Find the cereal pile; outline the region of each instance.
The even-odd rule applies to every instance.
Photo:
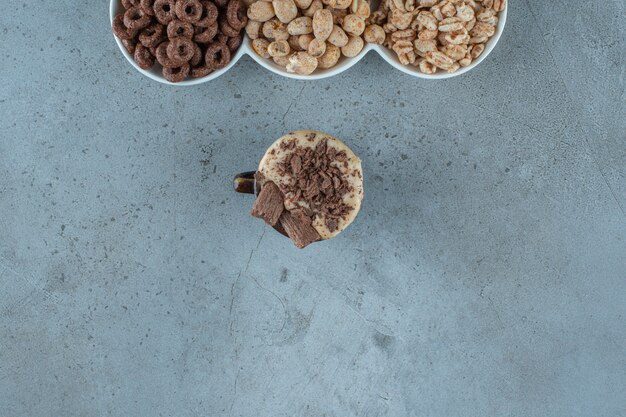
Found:
[[[485,43],[495,34],[498,21],[498,15],[506,6],[506,0],[383,0],[379,10],[373,13],[368,20],[368,27],[378,35],[372,42],[382,44],[394,51],[402,64],[418,67],[424,74],[433,74],[439,69],[452,73],[471,64],[473,60],[477,59],[485,49]]]
[[[116,16],[113,21],[113,32],[122,42],[139,66],[143,69],[150,69],[157,61],[163,68],[163,75],[169,82],[181,82],[189,76],[196,78],[203,77],[218,69],[225,67],[231,61],[231,54],[238,49],[242,41],[241,32],[248,22],[243,3],[239,0],[122,0],[124,11]]]
[[[290,72],[307,76],[317,69],[325,69],[333,67],[342,55],[346,57],[355,57],[364,47],[363,35],[366,27],[365,22],[370,15],[370,7],[367,0],[272,0],[256,0],[249,5],[247,13],[249,20],[245,30],[252,42],[252,48],[261,57],[270,59]]]

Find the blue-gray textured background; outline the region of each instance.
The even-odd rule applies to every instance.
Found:
[[[140,75],[124,60],[110,33],[107,0],[12,3],[0,15],[0,417],[73,416],[291,416],[443,416],[626,416],[626,110],[625,99],[626,3],[622,1],[512,0],[506,30],[497,48],[481,66],[464,77],[433,83],[403,75],[373,55],[337,78],[303,83],[272,75],[246,58],[218,80],[193,88],[164,87]],[[366,198],[357,221],[338,238],[300,251],[248,214],[252,200],[230,191],[233,173],[254,168],[267,146],[284,132],[300,128],[322,129],[345,140],[364,161]]]

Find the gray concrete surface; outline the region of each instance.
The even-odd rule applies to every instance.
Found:
[[[185,89],[162,86],[136,73],[122,57],[109,32],[107,1],[15,3],[0,16],[0,416],[338,416],[626,416],[626,206],[625,1],[511,1],[508,26],[495,52],[471,74],[443,82],[425,82],[399,73],[373,55],[338,77],[314,83],[279,79],[245,58],[228,74],[206,85]],[[232,174],[253,168],[272,139],[298,127],[325,130],[345,140],[364,160],[366,199],[357,221],[339,238],[301,251],[248,214],[252,200],[231,191]]]

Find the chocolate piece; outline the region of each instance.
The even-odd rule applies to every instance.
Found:
[[[272,182],[267,182],[261,190],[255,202],[251,212],[252,216],[263,219],[269,225],[274,226],[278,222],[280,217],[284,210],[284,197],[278,186]]]
[[[303,209],[297,209],[290,212],[286,210],[280,215],[280,224],[284,229],[287,234],[297,247],[301,249],[312,243],[321,239],[321,238],[317,231],[313,228],[311,218],[307,216]]]

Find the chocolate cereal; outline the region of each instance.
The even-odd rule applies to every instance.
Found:
[[[195,34],[193,38],[194,41],[200,44],[205,44],[211,42],[215,37],[218,33],[219,29],[217,22],[214,22],[211,26],[207,27],[195,27]]]
[[[155,0],[140,0],[140,6],[145,13],[151,16],[155,15],[154,9],[153,7]]]
[[[129,29],[135,31],[141,30],[150,24],[151,19],[139,6],[135,6],[128,9],[124,14],[124,19],[123,17],[124,25]]]
[[[177,0],[175,10],[177,16],[180,20],[191,23],[195,23],[200,20],[202,13],[202,6],[199,0]]]
[[[179,37],[191,39],[194,35],[194,28],[192,24],[178,19],[173,19],[167,26],[167,38],[171,39]]]
[[[163,77],[171,82],[180,82],[188,78],[202,78],[217,70],[226,67],[242,42],[242,32],[248,21],[245,4],[240,0],[120,0],[124,9],[113,19],[112,26],[113,33],[119,38],[126,49],[133,57],[139,67],[146,70],[160,64]]]
[[[166,37],[165,26],[157,22],[155,22],[143,30],[139,35],[139,41],[144,47],[150,48],[158,46]]]
[[[216,23],[219,15],[218,7],[212,2],[207,0],[203,0],[201,3],[203,7],[202,9],[202,13],[201,17],[195,24],[196,27],[210,27]]]
[[[172,20],[176,17],[174,8],[176,4],[175,0],[156,0],[154,3],[153,8],[156,18],[160,23],[166,25]]]

